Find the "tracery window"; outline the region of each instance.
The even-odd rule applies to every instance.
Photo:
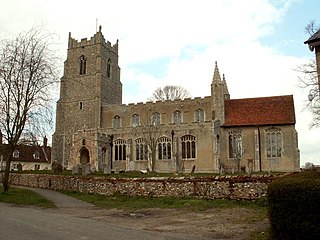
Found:
[[[132,117],[132,127],[138,127],[140,124],[140,116],[137,114],[133,114]]]
[[[156,126],[160,125],[160,113],[156,112],[155,111],[152,115],[151,121],[152,125]]]
[[[185,135],[181,137],[182,156],[182,159],[192,159],[196,158],[196,137],[191,135]]]
[[[80,58],[80,75],[82,75],[86,74],[86,58],[83,54]]]
[[[228,140],[229,148],[229,158],[233,158],[240,159],[242,158],[242,150],[243,152],[242,145],[242,131],[240,130],[232,130],[230,131],[229,132]]]
[[[181,117],[181,112],[178,110],[176,110],[173,115],[173,120],[174,124],[180,124],[182,122]]]
[[[196,122],[204,122],[204,111],[201,109],[197,109],[195,114],[196,114],[195,118]]]
[[[124,160],[126,160],[126,141],[122,139],[119,139],[114,141],[114,149],[115,161]]]
[[[107,62],[107,77],[109,78],[111,75],[111,59],[108,59]]]
[[[148,160],[148,146],[145,139],[142,138],[135,140],[136,144],[136,160]]]
[[[113,119],[113,127],[116,128],[120,128],[120,116],[116,115]]]
[[[165,137],[162,137],[158,139],[158,159],[161,160],[167,160],[171,159],[172,152],[171,148],[172,150],[171,144],[171,140],[169,138]]]
[[[278,157],[282,157],[283,141],[283,136],[280,129],[278,128],[271,128],[267,130],[266,131],[266,147],[267,157],[270,158]]]

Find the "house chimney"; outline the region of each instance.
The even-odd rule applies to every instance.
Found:
[[[47,147],[47,144],[48,140],[46,136],[44,136],[43,141],[43,146],[46,147]]]

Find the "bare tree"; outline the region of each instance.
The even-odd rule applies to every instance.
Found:
[[[33,136],[37,133],[42,135],[52,123],[52,108],[50,93],[54,84],[58,82],[58,71],[57,64],[59,60],[56,56],[54,51],[49,48],[53,35],[46,32],[41,28],[36,27],[27,32],[19,34],[15,39],[2,40],[0,48],[0,108],[1,112],[0,119],[0,129],[7,144],[7,149],[5,159],[6,163],[3,181],[3,190],[8,192],[9,184],[10,165],[14,150],[19,143],[20,139],[24,139],[28,136]]]
[[[310,162],[306,162],[304,168],[305,170],[309,170],[310,171],[314,170],[315,167],[313,163]]]
[[[305,29],[305,33],[306,33],[311,36],[312,35],[316,32],[317,32],[318,29],[320,29],[320,26],[316,24],[315,20],[311,20],[306,26]]]
[[[168,85],[163,88],[160,87],[156,89],[153,93],[151,98],[148,98],[152,101],[162,100],[160,101],[170,100],[182,99],[186,98],[191,97],[191,94],[184,88],[180,86],[170,85]]]
[[[315,58],[306,63],[299,66],[295,69],[298,73],[298,79],[300,87],[309,90],[308,99],[309,101],[306,107],[311,112],[313,116],[313,120],[310,124],[310,127],[320,127],[320,97],[319,93],[320,87],[320,81],[317,70],[317,64]],[[305,28],[305,32],[309,34],[310,36],[317,32],[320,26],[316,26],[314,19]]]
[[[295,69],[298,73],[298,77],[299,85],[300,87],[308,90],[309,91],[308,98],[308,103],[306,104],[306,108],[312,113],[313,117],[311,124],[310,122],[310,127],[319,127],[320,125],[320,107],[319,86],[319,82],[317,74],[317,70],[316,61],[311,59],[308,63],[300,65]]]
[[[144,119],[144,122],[141,127],[142,127],[142,133],[145,139],[147,144],[150,151],[149,163],[150,169],[153,173],[155,170],[155,166],[157,155],[157,142],[161,135],[163,131],[161,123],[160,115],[161,114],[155,111],[154,111],[146,112]]]

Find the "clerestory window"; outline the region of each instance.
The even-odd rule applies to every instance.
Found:
[[[199,122],[204,122],[204,111],[202,109],[197,109],[199,110],[196,110],[195,116],[196,114],[195,118],[195,121],[201,123]]]
[[[156,126],[160,125],[160,113],[156,112],[152,114],[152,118],[151,121],[152,125]]]
[[[174,112],[173,119],[174,124],[180,124],[182,121],[181,116],[181,112],[178,110],[177,110]]]
[[[131,119],[132,125],[132,127],[138,127],[140,124],[140,118],[138,114],[133,114],[132,117],[132,121]]]
[[[120,128],[120,119],[121,121],[120,116],[116,115],[113,119],[113,127],[116,128]]]

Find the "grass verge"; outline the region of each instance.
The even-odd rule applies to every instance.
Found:
[[[0,187],[0,202],[10,203],[15,204],[21,206],[33,206],[47,208],[54,208],[55,206],[52,202],[43,197],[36,193],[30,190],[11,187],[8,192],[3,192],[3,189],[1,185]]]

